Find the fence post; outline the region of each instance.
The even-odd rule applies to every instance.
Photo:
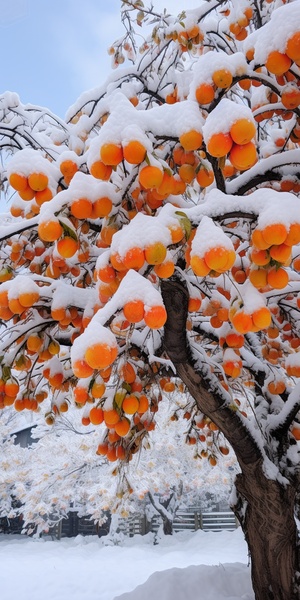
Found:
[[[197,521],[198,529],[203,529],[203,521],[202,512],[200,508],[199,514],[197,511]]]

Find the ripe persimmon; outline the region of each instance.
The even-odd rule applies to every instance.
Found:
[[[18,393],[20,388],[19,385],[16,380],[11,379],[7,379],[4,386],[4,392],[7,396],[12,397],[16,397]]]
[[[19,173],[14,172],[10,174],[9,179],[9,183],[16,191],[21,192],[25,191],[28,187],[28,180],[26,176],[20,173]]]
[[[265,269],[261,268],[251,268],[249,272],[249,280],[251,281],[252,285],[258,289],[260,288],[264,288],[267,284],[267,272]]]
[[[92,385],[90,392],[92,397],[96,399],[102,398],[105,392],[106,388],[106,387],[103,381],[98,382],[95,380]]]
[[[230,317],[233,326],[236,330],[238,332],[242,334],[245,334],[250,332],[252,328],[253,322],[252,324],[252,319],[250,314],[244,312],[244,311],[240,310]]]
[[[223,368],[226,375],[229,376],[233,378],[237,378],[241,373],[242,367],[242,362],[237,356],[237,360],[232,360],[224,361],[223,364]]]
[[[122,417],[115,425],[115,430],[117,434],[121,437],[125,437],[128,433],[129,432],[131,427],[130,422],[126,417]],[[119,455],[119,451],[118,454],[118,458],[122,458]]]
[[[39,291],[27,291],[29,292],[24,291],[19,293],[19,298],[18,298],[21,305],[26,308],[26,307],[30,307],[34,305],[39,299],[40,296]]]
[[[137,409],[138,414],[143,414],[148,411],[149,405],[149,401],[146,395],[145,394],[141,394],[139,397],[139,404],[138,411]]]
[[[103,414],[105,423],[107,426],[115,425],[120,419],[119,413],[118,413],[116,409],[112,409],[106,410],[107,409],[103,410]]]
[[[229,159],[232,164],[237,170],[242,171],[247,170],[253,166],[258,160],[256,148],[255,144],[251,140],[243,145],[234,143],[230,151],[229,155]]]
[[[190,260],[190,265],[192,269],[195,274],[196,275],[200,277],[204,277],[209,274],[210,271],[210,267],[209,267],[204,259],[196,255],[193,255]]]
[[[174,274],[175,266],[174,262],[170,259],[171,260],[166,260],[162,263],[154,266],[154,271],[158,277],[163,278],[168,278],[172,276]]]
[[[38,206],[41,206],[44,202],[48,202],[49,201],[53,198],[53,194],[50,188],[48,187],[47,186],[44,190],[38,191],[35,192],[35,201]]]
[[[251,260],[255,265],[260,266],[264,266],[270,263],[270,256],[268,251],[266,250],[268,249],[262,249],[252,248],[250,256]]]
[[[70,211],[73,216],[79,219],[87,219],[91,216],[93,205],[91,201],[87,198],[82,197],[84,198],[79,198],[72,201],[70,208]]]
[[[151,265],[156,265],[161,264],[165,260],[167,252],[167,250],[165,246],[162,242],[155,242],[145,247],[145,258],[147,263]]]
[[[100,443],[97,448],[96,454],[98,455],[105,456],[107,454],[108,448],[108,443],[106,442],[102,443]]]
[[[92,163],[89,170],[91,175],[96,178],[105,181],[109,180],[112,172],[112,166],[104,164],[104,162],[100,160],[97,160]]]
[[[36,193],[29,185],[23,190],[18,192],[20,197],[24,200],[27,201],[28,201],[32,200],[35,196],[35,192]]]
[[[256,130],[255,124],[252,120],[245,118],[240,118],[231,126],[230,130],[230,134],[234,143],[241,145],[243,145],[251,141],[251,139],[255,136]]]
[[[70,258],[75,255],[75,254],[78,250],[79,246],[79,244],[77,240],[69,236],[66,236],[61,239],[57,241],[57,243],[56,247],[59,254],[64,258]]]
[[[116,272],[114,268],[110,265],[109,264],[105,266],[100,268],[97,273],[97,278],[101,281],[105,283],[109,283],[115,279],[116,277]]]
[[[70,182],[73,177],[78,170],[78,166],[77,165],[74,161],[70,160],[63,160],[60,164],[60,170],[65,179],[68,186]]]
[[[110,166],[116,166],[122,161],[123,157],[123,151],[121,145],[114,143],[104,143],[101,147],[100,152],[100,156],[101,160],[105,165]]]
[[[202,302],[201,298],[197,297],[190,297],[188,303],[188,311],[191,312],[198,312],[200,309]]]
[[[279,269],[273,268],[268,271],[267,276],[267,281],[268,285],[269,285],[275,289],[281,289],[285,288],[288,284],[289,280],[289,276],[287,271],[283,268],[280,267]]]
[[[134,382],[136,378],[136,372],[134,368],[131,363],[127,362],[120,368],[119,375],[120,373],[120,378],[127,383],[130,384]]]
[[[130,140],[127,144],[123,146],[123,150],[124,158],[128,163],[133,164],[139,164],[144,161],[146,154],[146,148],[142,143],[137,140]]]
[[[169,231],[170,231],[172,242],[173,244],[177,244],[179,242],[183,239],[185,234],[183,229],[180,225],[173,224],[169,226],[168,227]]]
[[[204,188],[205,188],[212,184],[214,180],[214,173],[212,169],[205,168],[202,164],[196,174],[196,179],[200,186]]]
[[[114,361],[117,356],[118,352],[117,347],[108,344],[104,342],[99,342],[93,344],[86,349],[84,358],[87,363],[91,368],[96,369],[103,369],[111,365]]]
[[[273,223],[266,226],[261,232],[263,238],[266,243],[270,245],[268,246],[279,245],[284,243],[287,237],[288,232],[287,228],[283,223],[277,222],[278,223]]]
[[[8,307],[13,314],[17,314],[20,315],[24,312],[25,308],[20,302],[18,298],[10,298],[8,302]]]
[[[40,222],[38,226],[38,234],[41,240],[48,242],[52,242],[58,240],[61,236],[63,232],[63,228],[62,227],[57,219],[53,218],[52,221],[50,218],[49,220]]]
[[[48,177],[45,173],[39,172],[33,172],[35,173],[31,173],[28,177],[28,183],[31,189],[35,191],[41,191],[45,189],[48,185]]]
[[[235,348],[239,348],[243,347],[245,340],[243,335],[232,331],[226,335],[225,340],[228,347]]]
[[[92,424],[97,425],[101,424],[102,423],[104,419],[104,415],[103,410],[101,407],[92,407],[89,413],[89,419]]]
[[[127,271],[127,269],[123,261],[118,252],[112,252],[110,258],[111,264],[114,269],[119,272],[126,271]]]
[[[192,151],[197,150],[201,147],[203,140],[203,138],[202,133],[194,129],[192,129],[180,135],[179,140],[182,147],[187,151]]]
[[[184,163],[179,167],[178,172],[178,173],[180,177],[185,183],[190,184],[194,179],[196,175],[194,165],[188,164],[189,163]]]
[[[199,84],[197,88],[196,87],[195,95],[197,102],[202,105],[210,104],[213,100],[215,96],[215,89],[213,85],[205,82],[204,82],[200,84]]]
[[[115,446],[111,446],[109,445],[107,450],[106,455],[107,460],[111,462],[115,462],[117,459],[117,453],[116,448]]]
[[[100,236],[103,243],[107,245],[108,246],[110,246],[114,234],[118,231],[118,227],[113,225],[108,225],[106,226],[104,225],[101,230]]]
[[[258,309],[252,313],[252,318],[254,326],[260,329],[260,330],[263,329],[268,328],[271,324],[271,315],[270,310],[266,307],[260,307],[262,308]]]
[[[108,197],[104,196],[97,199],[93,202],[90,218],[93,219],[103,218],[109,216],[112,210],[113,204],[112,200]]]
[[[94,373],[94,369],[88,365],[86,361],[82,359],[79,359],[72,362],[72,369],[75,376],[76,377],[81,378],[85,378],[89,377]]]
[[[276,394],[281,394],[285,391],[286,387],[285,382],[282,380],[276,380],[269,382],[267,387],[270,393],[273,394],[278,395]]]
[[[224,69],[219,69],[213,72],[212,77],[212,79],[215,85],[219,88],[223,89],[227,89],[232,84],[233,78],[232,74],[228,69],[222,68]]]
[[[235,261],[235,253],[233,250],[229,250],[221,246],[215,246],[205,252],[204,259],[210,270],[214,270],[218,272],[222,272],[231,268]]]
[[[285,108],[292,110],[298,107],[300,103],[300,89],[296,86],[298,85],[289,83],[283,90],[281,94],[281,101]]]
[[[292,252],[291,247],[284,243],[280,244],[271,246],[269,250],[271,258],[278,262],[285,263],[292,258],[291,257]]]
[[[133,300],[125,303],[123,310],[125,318],[130,322],[128,323],[137,323],[141,321],[144,317],[144,302],[141,300]]]
[[[292,61],[288,55],[275,50],[269,53],[265,63],[267,70],[271,73],[277,75],[282,75],[288,71],[291,67]]]
[[[270,244],[266,242],[262,234],[262,230],[257,228],[252,232],[251,239],[251,240],[253,244],[257,249],[261,250],[265,250],[269,248],[272,243]]]
[[[28,336],[26,343],[27,349],[31,351],[32,352],[38,352],[42,346],[43,345],[43,341],[41,337],[36,333],[34,333]]]
[[[293,61],[297,63],[300,61],[300,31],[296,31],[291,37],[289,37],[286,45],[285,52],[289,58]]]
[[[139,181],[142,187],[146,189],[158,188],[161,184],[163,180],[163,170],[156,166],[147,165],[140,170],[139,175]]]
[[[152,329],[158,329],[164,326],[167,319],[167,313],[165,307],[162,305],[156,305],[158,306],[147,307],[146,305],[145,309],[144,318],[146,325]]]
[[[122,259],[124,265],[125,265],[126,269],[133,269],[137,270],[141,269],[144,264],[145,260],[145,256],[143,248],[142,248],[138,246],[134,246],[128,250],[127,251]]]
[[[207,143],[207,149],[208,153],[215,157],[222,157],[227,155],[230,151],[232,147],[233,143],[232,139],[229,133],[220,132],[212,134]]]
[[[126,414],[130,414],[131,415],[137,412],[139,407],[139,402],[138,397],[133,394],[128,394],[130,395],[126,395],[122,403],[122,409]]]

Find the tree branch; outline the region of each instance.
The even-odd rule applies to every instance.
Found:
[[[176,367],[177,374],[185,384],[200,410],[211,419],[221,430],[232,447],[241,466],[254,463],[262,457],[262,453],[255,441],[246,423],[242,419],[238,412],[233,410],[220,390],[215,386],[213,390],[209,371],[200,373],[199,368],[195,364],[188,347],[186,333],[186,326],[188,299],[188,293],[184,283],[175,277],[162,281],[161,291],[168,315],[164,335],[164,349]]]

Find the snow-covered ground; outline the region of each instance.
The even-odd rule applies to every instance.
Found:
[[[24,536],[0,535],[1,593],[2,600],[14,600],[18,598],[25,600],[119,600],[187,600],[198,598],[205,600],[254,600],[250,579],[250,570],[247,566],[247,550],[241,529],[231,532],[206,532],[200,531],[193,533],[183,532],[164,538],[156,545],[152,545],[151,535],[123,539],[119,545],[107,545],[109,540],[104,538],[78,536],[75,538],[58,540],[28,538]]]

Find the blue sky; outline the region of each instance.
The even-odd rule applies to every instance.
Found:
[[[123,33],[120,15],[121,0],[2,0],[0,12],[0,51],[2,59],[0,77],[0,94],[7,90],[18,92],[23,103],[30,103],[48,107],[52,111],[62,117],[83,91],[103,83],[110,71],[111,58],[107,55],[107,49],[111,43]],[[161,10],[165,7],[177,14],[186,2],[178,0],[154,0],[154,7]],[[191,8],[197,6],[198,0],[189,0],[187,6]]]

